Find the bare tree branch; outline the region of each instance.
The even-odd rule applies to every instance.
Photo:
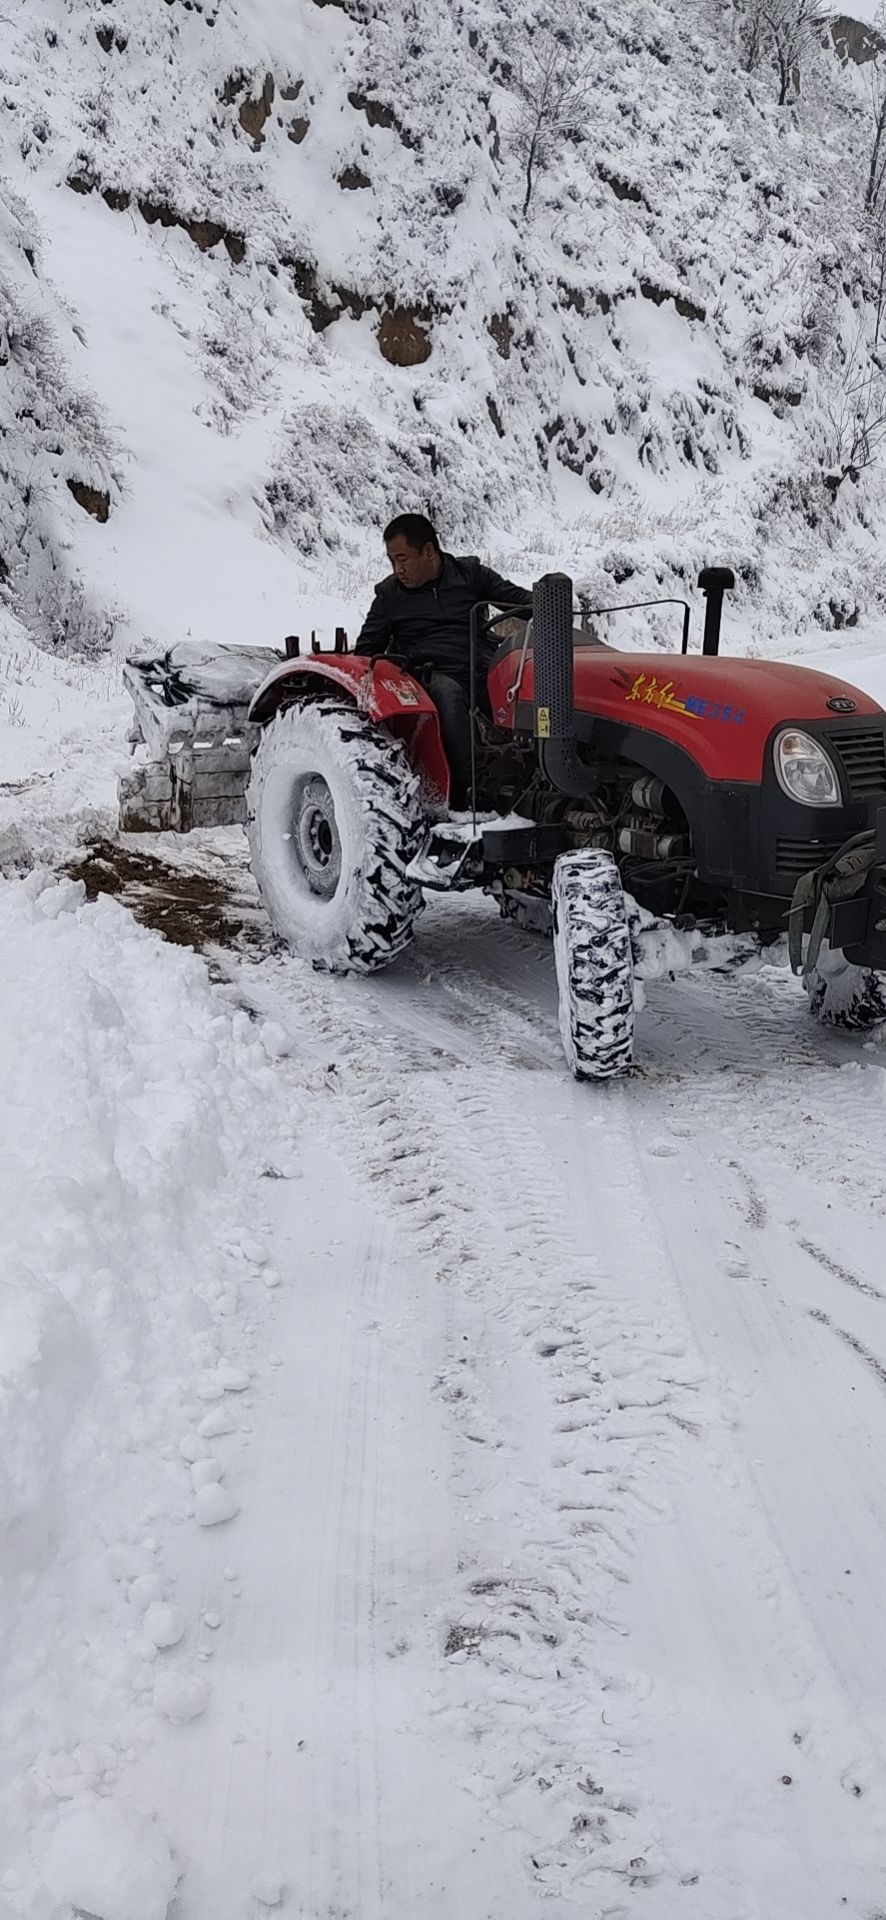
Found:
[[[876,357],[872,356],[867,341],[859,333],[841,369],[840,383],[827,409],[831,432],[829,449],[830,459],[824,481],[834,497],[846,478],[856,484],[862,471],[874,465],[886,440],[886,373]]]
[[[742,47],[743,64],[748,72],[754,71],[769,57],[774,63],[778,78],[778,105],[786,105],[792,88],[795,96],[799,93],[800,77],[803,61],[813,44],[821,37],[830,17],[830,9],[819,0],[743,0],[740,12],[739,36]]]
[[[585,124],[594,84],[595,70],[591,59],[576,67],[573,37],[567,30],[540,29],[534,33],[521,58],[515,81],[515,91],[519,105],[519,117],[513,144],[525,167],[524,217],[528,212],[538,174],[545,170],[563,141],[580,132]]]
[[[868,105],[868,122],[871,138],[871,148],[864,204],[866,212],[874,211],[878,208],[886,181],[886,75],[878,58],[873,63],[869,86]]]

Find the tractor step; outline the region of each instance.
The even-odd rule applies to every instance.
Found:
[[[479,884],[485,868],[499,869],[551,861],[570,842],[561,828],[542,826],[517,815],[507,818],[496,816],[444,820],[431,826],[423,847],[409,865],[409,876],[420,885],[438,890],[445,890]]]

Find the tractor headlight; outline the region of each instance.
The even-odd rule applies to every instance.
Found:
[[[788,797],[804,805],[816,807],[840,805],[842,798],[839,780],[833,762],[819,743],[804,731],[789,729],[778,734],[774,750],[775,768],[780,785]]]

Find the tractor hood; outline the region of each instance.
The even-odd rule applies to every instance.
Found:
[[[778,726],[814,722],[827,727],[852,726],[866,716],[886,724],[886,714],[873,698],[829,673],[783,663],[704,655],[627,654],[602,646],[576,647],[574,657],[574,697],[579,736],[585,735],[581,717],[603,719],[659,735],[688,752],[709,779],[760,782],[767,743]],[[526,662],[519,695],[521,705],[533,699],[532,659]]]

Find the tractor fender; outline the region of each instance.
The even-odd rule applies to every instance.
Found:
[[[450,776],[436,707],[424,687],[410,675],[385,657],[373,658],[361,655],[324,653],[284,659],[271,670],[254,693],[247,716],[252,725],[267,725],[281,708],[300,700],[317,699],[333,689],[352,701],[359,712],[404,742],[411,762],[431,802],[447,802],[449,794]]]

